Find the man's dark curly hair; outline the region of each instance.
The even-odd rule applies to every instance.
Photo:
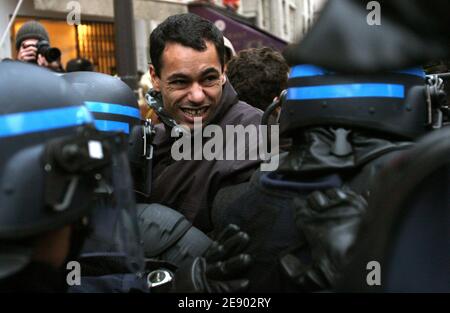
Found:
[[[280,95],[281,91],[287,87],[288,74],[290,69],[283,57],[280,53],[268,47],[262,48],[254,48],[240,51],[236,56],[231,59],[227,65],[227,76],[238,94],[240,100],[244,101],[251,105],[264,111],[272,102],[274,98]]]
[[[197,15],[190,13],[172,15],[156,27],[151,34],[149,42],[150,48],[150,57],[156,73],[160,77],[162,65],[162,55],[167,43],[177,43],[194,49],[198,51],[205,51],[207,48],[206,41],[212,42],[216,49],[222,68],[224,67],[225,50],[223,36],[219,29],[211,22]]]

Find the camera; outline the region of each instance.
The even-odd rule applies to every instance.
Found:
[[[40,40],[36,45],[37,49],[37,53],[43,55],[48,62],[50,63],[59,60],[61,56],[61,52],[58,48],[52,47],[51,48],[49,42],[45,40]]]

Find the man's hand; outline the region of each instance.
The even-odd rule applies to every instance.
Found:
[[[37,45],[38,40],[34,39],[28,39],[24,41],[23,41],[20,47],[17,57],[18,60],[25,62],[29,62],[36,63],[37,65],[45,67],[50,68],[50,65],[43,55],[39,54],[38,55],[36,43]]]
[[[243,276],[250,266],[252,262],[250,255],[243,253],[249,244],[249,236],[243,232],[235,225],[229,225],[205,253],[202,257],[198,257],[190,264],[179,269],[175,274],[175,279],[173,292],[219,293],[228,293],[243,292],[249,287],[249,281],[243,278]]]
[[[38,53],[37,63],[40,67],[41,66],[49,68],[53,69],[52,68],[48,62],[43,55],[39,54]]]
[[[28,45],[26,46],[22,46],[18,54],[17,59],[24,62],[36,62],[37,58],[37,47],[34,45]]]

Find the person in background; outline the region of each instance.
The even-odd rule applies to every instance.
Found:
[[[290,69],[283,57],[279,52],[267,47],[261,48],[254,48],[241,51],[228,62],[226,73],[230,82],[237,92],[239,99],[259,109],[265,111],[275,98],[281,94],[282,90],[286,89]]]
[[[59,49],[54,48],[50,48],[50,41],[48,33],[44,26],[38,22],[33,20],[27,22],[23,25],[21,27],[17,33],[16,38],[16,42],[17,60],[24,62],[33,63],[39,66],[46,67],[56,72],[65,72],[61,64],[61,53]],[[52,58],[49,58],[39,52],[39,45],[45,46],[47,50],[51,49],[53,50],[53,54]]]
[[[67,62],[66,67],[66,72],[86,71],[94,71],[94,66],[90,60],[83,58],[75,58],[77,59],[72,59]]]

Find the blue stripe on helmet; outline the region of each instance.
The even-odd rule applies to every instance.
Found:
[[[306,64],[302,65],[296,65],[291,68],[290,78],[298,78],[305,77],[320,76],[336,74],[335,72],[332,72],[320,67],[313,65]],[[425,79],[425,71],[421,68],[411,68],[407,69],[394,71],[394,73],[406,74],[420,77]]]
[[[73,106],[71,107],[67,107],[52,109],[41,110],[0,115],[0,137],[6,137],[17,136],[30,133],[45,131],[49,130],[76,126],[93,123],[94,121],[93,117],[86,107],[82,106]]]
[[[323,99],[346,98],[373,97],[402,98],[405,96],[404,86],[396,84],[377,84],[368,83],[364,84],[354,84],[332,85],[322,86],[304,87],[288,88],[287,100],[308,100]]]
[[[99,102],[95,102],[85,101],[85,104],[90,111],[96,113],[107,113],[112,114],[123,115],[134,118],[139,119],[140,119],[140,111],[137,109],[132,107],[116,104],[107,103]]]
[[[103,131],[113,132],[114,131],[122,131],[126,133],[127,134],[129,134],[130,130],[129,124],[122,122],[113,121],[105,120],[95,120],[95,126],[98,130]]]
[[[297,65],[291,68],[290,78],[306,77],[317,76],[321,76],[329,74],[329,72],[323,68],[317,66],[304,64],[306,65]]]

